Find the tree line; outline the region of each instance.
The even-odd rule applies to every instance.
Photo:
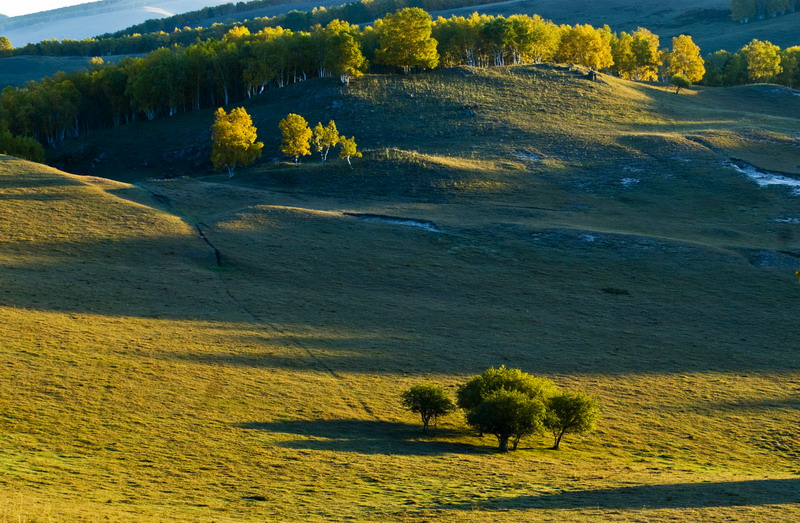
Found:
[[[704,57],[706,73],[702,81],[702,85],[715,86],[731,86],[757,83],[772,82],[792,88],[800,87],[800,46],[795,46],[784,49],[767,41],[754,40],[735,53],[721,50],[708,54]]]
[[[747,23],[752,20],[762,20],[768,17],[773,17],[795,12],[800,6],[800,0],[731,0],[730,4],[732,20],[743,23]]]
[[[317,77],[337,77],[344,83],[369,71],[386,73],[462,65],[485,67],[513,64],[551,62],[575,64],[636,80],[667,80],[678,75],[690,82],[700,82],[706,74],[705,62],[690,36],[673,37],[671,50],[662,48],[658,36],[643,27],[629,33],[615,33],[607,26],[598,29],[590,25],[557,25],[536,15],[491,16],[479,15],[433,19],[420,8],[407,8],[388,15],[363,28],[337,19],[304,32],[269,26],[253,34],[244,26],[233,27],[220,39],[160,48],[142,57],[126,57],[116,64],[104,64],[101,58],[93,58],[90,72],[60,73],[22,87],[7,87],[0,95],[0,118],[14,136],[30,137],[50,147],[85,132],[183,112],[233,104],[291,83]],[[723,51],[708,57],[712,67],[708,85],[732,85],[754,81],[778,81],[790,86],[798,85],[797,48],[779,52],[778,68],[757,65],[774,55],[775,46],[754,42],[729,58]]]
[[[499,451],[516,450],[522,438],[548,431],[553,435],[553,449],[559,449],[563,437],[570,433],[587,433],[595,428],[600,410],[597,399],[583,392],[562,392],[551,380],[529,374],[518,369],[501,368],[490,368],[459,386],[456,393],[457,399],[454,403],[446,389],[434,383],[423,383],[412,386],[401,394],[401,401],[405,408],[419,415],[426,433],[431,422],[436,426],[438,418],[454,411],[457,407],[463,410],[467,424],[477,430],[481,436],[491,434],[497,437]]]
[[[153,19],[124,30],[81,40],[47,40],[13,49],[12,54],[17,55],[79,56],[102,56],[126,54],[139,54],[174,45],[188,46],[198,42],[221,39],[231,29],[239,26],[247,28],[252,34],[267,28],[280,27],[294,31],[307,31],[316,25],[326,25],[334,20],[341,20],[354,24],[368,24],[380,17],[406,7],[419,7],[428,11],[470,6],[482,3],[482,0],[361,0],[331,7],[317,7],[310,11],[296,10],[270,17],[258,17],[240,22],[214,23],[208,27],[190,27],[186,25],[203,20],[202,13],[207,11],[213,15],[224,16],[282,2],[270,0],[259,0],[247,3],[228,4],[162,19]]]

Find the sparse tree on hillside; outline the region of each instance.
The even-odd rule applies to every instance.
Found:
[[[754,39],[749,44],[742,48],[742,52],[746,59],[749,78],[755,82],[765,82],[769,81],[782,72],[780,48],[767,41],[760,41]]]
[[[676,88],[675,94],[679,94],[681,89],[688,89],[692,87],[692,83],[686,76],[678,74],[679,75],[675,75],[671,78],[671,82]]]
[[[731,0],[731,19],[734,21],[738,21],[744,23],[748,22],[755,17],[757,13],[756,4],[756,0]]]
[[[575,393],[566,393],[550,398],[547,403],[547,413],[544,420],[544,424],[552,433],[554,437],[553,449],[558,450],[563,436],[568,433],[587,433],[594,429],[599,415],[599,405],[595,397],[581,392]]]
[[[320,153],[322,162],[326,162],[330,148],[337,145],[342,138],[339,134],[335,123],[332,119],[327,126],[322,126],[321,121],[313,128],[312,143],[316,151]]]
[[[357,150],[357,145],[355,141],[353,136],[349,138],[342,136],[340,139],[340,158],[346,160],[352,170],[352,164],[350,158],[353,157],[358,158],[362,157],[362,153]]]
[[[512,449],[516,451],[520,438],[542,431],[545,414],[545,408],[542,402],[518,391],[500,389],[490,394],[473,409],[467,413],[467,422],[482,433],[489,433],[497,436],[499,449],[502,453],[508,451],[508,443],[512,441]]]
[[[257,131],[250,116],[242,107],[233,109],[227,114],[223,108],[218,108],[215,114],[215,121],[211,128],[213,141],[211,158],[215,169],[227,168],[229,177],[233,177],[235,169],[238,165],[246,166],[251,164],[262,155],[263,142],[257,142]]]
[[[439,58],[436,40],[431,37],[433,24],[430,15],[425,11],[419,8],[404,8],[393,14],[386,15],[376,27],[380,35],[380,40],[377,58],[380,63],[390,66],[400,67],[406,74],[414,67],[425,69],[432,68],[438,66]]]
[[[0,57],[10,56],[13,49],[13,47],[9,39],[4,36],[0,36]]]
[[[299,166],[299,156],[311,155],[310,146],[310,141],[312,137],[312,131],[309,127],[307,121],[301,116],[291,112],[287,117],[280,121],[279,125],[282,135],[282,140],[281,151],[287,156],[294,157],[296,166]]]
[[[455,407],[447,391],[442,387],[438,385],[430,383],[425,383],[412,386],[401,395],[403,406],[412,412],[420,414],[421,420],[423,424],[423,431],[426,433],[430,422],[432,419],[435,429],[439,417],[447,414],[453,411]]]
[[[681,35],[673,38],[672,52],[668,56],[668,69],[670,77],[677,75],[685,76],[691,82],[696,82],[701,81],[705,73],[704,61],[700,54],[700,48],[695,44],[690,36],[685,35]]]

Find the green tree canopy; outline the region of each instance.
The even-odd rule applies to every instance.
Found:
[[[406,8],[387,15],[376,26],[380,36],[377,58],[379,63],[402,68],[405,73],[416,67],[424,69],[437,67],[439,60],[436,40],[432,38],[432,19],[427,12],[419,8]]]
[[[423,424],[423,431],[427,431],[430,421],[433,420],[435,428],[439,416],[443,416],[453,411],[455,407],[446,389],[436,384],[430,383],[416,384],[401,394],[401,397],[403,406],[412,412],[420,414],[421,420]]]
[[[290,112],[288,116],[279,122],[279,126],[282,136],[281,152],[287,156],[295,158],[295,164],[299,166],[299,156],[311,155],[310,142],[313,134],[306,120],[301,116]]]
[[[766,82],[771,80],[782,72],[780,48],[768,41],[760,41],[755,39],[742,48],[742,52],[745,57],[747,64],[748,75],[750,79],[755,82]]]
[[[546,411],[544,405],[539,399],[533,399],[529,395],[513,390],[500,389],[491,393],[478,405],[467,413],[467,422],[482,433],[489,433],[497,436],[499,449],[502,453],[508,451],[508,442],[512,441],[512,450],[516,449],[521,438],[542,431]]]
[[[677,75],[685,76],[691,82],[696,82],[701,81],[705,73],[704,61],[700,54],[700,48],[695,44],[690,36],[684,35],[680,35],[672,39],[672,50],[668,57],[668,70],[670,77]]]
[[[489,368],[481,374],[474,376],[457,389],[457,402],[459,407],[466,410],[474,409],[491,394],[501,389],[520,392],[533,399],[544,400],[558,393],[558,388],[551,380],[532,375],[517,369],[510,369],[503,366]]]
[[[215,169],[227,168],[229,177],[233,177],[235,169],[238,165],[246,166],[251,164],[261,156],[264,143],[256,141],[257,137],[257,129],[253,124],[250,115],[242,107],[233,109],[227,114],[223,108],[218,108],[215,114],[215,121],[211,128],[213,145],[211,158]]]
[[[558,449],[563,436],[568,433],[584,433],[589,432],[595,428],[600,409],[598,402],[594,397],[581,392],[575,393],[564,393],[550,398],[547,403],[547,413],[544,420],[544,424],[552,433],[554,437],[553,449]]]
[[[692,87],[692,82],[684,75],[677,74],[672,77],[670,81],[672,85],[676,86],[676,94],[680,94],[679,93],[681,89],[688,89]]]

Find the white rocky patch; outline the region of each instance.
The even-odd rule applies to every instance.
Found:
[[[760,171],[754,166],[740,162],[736,163],[732,162],[728,165],[738,172],[744,174],[756,183],[761,187],[776,186],[784,186],[792,188],[791,194],[800,196],[800,179],[791,178],[787,176]]]

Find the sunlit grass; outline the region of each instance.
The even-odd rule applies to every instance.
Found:
[[[0,520],[24,520],[360,520],[518,521],[523,520],[796,520],[800,375],[796,351],[796,225],[773,220],[800,214],[795,196],[759,188],[722,164],[736,147],[770,138],[777,154],[793,157],[783,116],[760,112],[763,133],[742,135],[749,113],[732,123],[713,113],[736,99],[708,91],[689,98],[612,79],[595,86],[565,68],[545,67],[362,79],[342,97],[363,103],[334,116],[341,130],[359,128],[367,153],[353,168],[309,159],[299,168],[268,163],[228,176],[121,183],[69,175],[18,160],[0,159],[0,319]],[[561,387],[597,394],[604,409],[596,434],[566,437],[561,452],[548,451],[549,437],[530,438],[516,453],[497,455],[492,437],[478,438],[457,413],[444,419],[435,438],[422,435],[416,417],[402,410],[398,394],[421,379],[437,381],[452,390],[470,375],[501,363],[550,377]],[[431,221],[440,232],[357,219],[359,212]],[[252,108],[265,122],[292,106],[280,100]],[[221,252],[222,268],[195,227]]]

